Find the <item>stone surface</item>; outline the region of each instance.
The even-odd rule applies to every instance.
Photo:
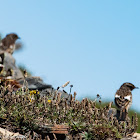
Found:
[[[134,133],[133,138],[137,138],[135,139],[140,140],[140,133]]]
[[[14,133],[2,128],[0,128],[0,133],[1,133],[3,138],[6,139],[18,139],[16,138],[21,139],[26,139],[26,137],[25,136],[18,133]]]
[[[43,82],[43,80],[39,77],[27,77],[26,79],[25,77],[25,81],[24,83],[24,79],[19,79],[18,81],[21,85],[26,86],[23,84],[26,84],[25,82],[29,83],[28,84],[27,83],[29,89],[32,90],[43,90],[48,88],[52,88],[52,85],[49,85]]]
[[[140,140],[140,134],[138,133],[134,133],[133,137],[127,138],[128,137],[125,138],[120,139],[122,140]]]
[[[140,139],[135,138],[131,137],[129,138],[123,138],[120,140],[140,140]]]
[[[108,117],[111,117],[111,115],[115,116],[117,112],[116,108],[110,108],[108,113]]]
[[[29,77],[25,78],[25,80],[24,82],[24,77],[22,73],[18,67],[16,66],[16,62],[14,58],[10,53],[4,52],[4,70],[12,69],[13,71],[13,76],[11,78],[18,81],[20,84],[24,86],[24,87],[28,85],[28,88],[31,90],[37,90],[41,91],[41,95],[47,95],[55,92],[56,91],[52,86],[52,85],[44,83],[44,81],[39,77]],[[61,97],[63,98],[67,98],[68,96],[68,94],[60,90],[57,92],[62,93]],[[29,83],[25,85],[25,82],[26,80],[26,83]],[[2,53],[1,51],[0,54]]]
[[[18,79],[23,78],[23,74],[22,73],[19,69],[19,67],[18,69],[15,63],[15,59],[14,58],[10,53],[4,52],[4,70],[8,71],[6,70],[11,69],[13,70],[13,74],[12,78],[14,79]]]

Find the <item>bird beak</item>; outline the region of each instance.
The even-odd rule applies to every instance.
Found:
[[[135,89],[139,89],[139,87],[135,87]]]
[[[21,39],[19,36],[18,39]]]

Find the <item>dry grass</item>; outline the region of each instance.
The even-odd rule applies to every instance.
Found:
[[[70,127],[68,137],[71,139],[77,138],[82,139],[95,140],[111,138],[115,139],[119,139],[126,136],[132,136],[137,129],[138,123],[137,115],[132,116],[132,121],[130,120],[126,122],[118,122],[116,118],[112,113],[109,117],[108,113],[111,107],[111,103],[105,106],[97,106],[96,104],[99,99],[100,101],[100,97],[98,94],[96,99],[92,101],[88,99],[84,99],[81,101],[76,101],[76,92],[74,92],[74,96],[70,95],[70,98],[68,99],[61,98],[61,94],[56,89],[55,93],[52,93],[53,96],[49,96],[41,97],[38,91],[33,91],[25,90],[21,89],[15,93],[9,92],[6,87],[1,86],[0,103],[0,126],[14,132],[18,132],[22,134],[27,135],[32,140],[34,133],[38,133],[39,126],[50,124],[64,124]]]

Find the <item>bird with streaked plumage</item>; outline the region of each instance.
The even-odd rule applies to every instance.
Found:
[[[135,87],[132,83],[125,82],[127,83],[122,84],[121,86],[117,91],[115,95],[115,104],[117,107],[117,117],[119,121],[125,121],[127,119],[128,115],[128,110],[130,107],[132,103],[132,91],[133,89],[137,89],[139,87]]]
[[[13,53],[15,49],[15,43],[17,39],[20,39],[17,34],[13,33],[9,33],[11,34],[7,34],[6,37],[1,40],[0,45],[0,50],[1,52],[5,52],[5,51],[11,54],[13,54]]]

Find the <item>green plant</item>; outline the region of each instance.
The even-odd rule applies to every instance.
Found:
[[[12,131],[19,132],[22,134],[26,134],[28,132],[38,132],[38,128],[43,125],[48,124],[64,124],[69,126],[69,134],[73,137],[88,139],[104,139],[108,138],[119,139],[125,136],[132,136],[134,132],[136,132],[138,120],[136,114],[132,117],[133,119],[126,122],[118,122],[116,118],[112,113],[109,117],[109,111],[111,108],[111,103],[105,105],[99,104],[97,104],[97,99],[101,100],[99,96],[94,100],[84,99],[80,102],[75,99],[76,94],[75,92],[73,97],[71,94],[69,99],[61,98],[61,93],[57,90],[53,93],[50,94],[54,96],[40,96],[38,91],[18,90],[16,93],[8,92],[7,87],[1,86],[0,103],[0,117],[3,122],[4,126],[8,125]]]

